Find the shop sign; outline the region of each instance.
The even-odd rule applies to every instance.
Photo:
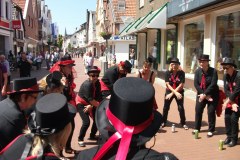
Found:
[[[178,15],[193,11],[194,10],[195,10],[210,4],[210,3],[214,3],[219,2],[224,0],[172,0],[172,1],[168,3],[167,8],[167,17],[169,18]]]
[[[21,29],[21,20],[12,20],[12,28],[15,29]]]

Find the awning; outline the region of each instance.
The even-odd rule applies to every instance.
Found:
[[[124,29],[120,34],[120,36],[123,36],[139,32],[143,32],[147,29],[166,29],[167,13],[167,3],[158,9],[154,11],[150,11],[146,16],[138,18],[138,19],[131,23],[125,28]]]
[[[145,16],[141,23],[137,26],[136,30],[138,31],[136,32],[141,32],[147,29],[166,29],[167,13],[167,2],[165,5],[154,11],[149,12],[149,14]]]
[[[132,22],[125,28],[124,29],[120,34],[120,36],[125,36],[133,33],[137,31],[135,27],[140,23],[143,18],[144,17],[141,17],[139,18],[133,22]]]

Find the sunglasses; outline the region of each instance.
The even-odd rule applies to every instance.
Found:
[[[223,67],[223,70],[227,70],[231,67]]]
[[[95,77],[99,77],[99,75],[97,74],[93,74],[88,76]]]

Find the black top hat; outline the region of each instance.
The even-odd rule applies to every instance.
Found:
[[[170,59],[170,63],[176,63],[180,65],[180,62],[178,58],[174,57]]]
[[[228,57],[224,58],[224,61],[220,64],[223,65],[230,65],[234,67],[235,68],[237,68],[237,65],[236,65],[234,60],[230,58],[226,58]]]
[[[162,121],[162,117],[160,113],[156,111],[153,111],[153,103],[155,91],[152,85],[146,81],[140,78],[132,77],[125,77],[127,78],[122,78],[116,81],[113,87],[113,93],[111,96],[110,100],[104,100],[99,106],[96,111],[96,117],[95,115],[96,123],[97,127],[103,138],[109,139],[109,137],[117,131],[116,126],[112,122],[110,123],[106,112],[107,108],[121,123],[123,123],[128,126],[136,126],[141,124],[150,119],[152,115],[154,116],[150,124],[145,126],[146,128],[141,132],[137,134],[133,134],[131,141],[131,146],[140,146],[144,144],[152,138],[158,130]]]
[[[58,71],[54,71],[53,73],[49,74],[46,78],[47,85],[51,88],[55,86],[56,87],[61,86],[62,82],[61,84],[62,74],[62,73]]]
[[[209,59],[209,55],[201,54],[198,59],[198,60],[205,61],[212,61]]]
[[[126,59],[123,63],[122,60],[120,63],[124,70],[125,70],[129,73],[131,73],[132,64],[127,60]]]
[[[94,73],[98,73],[98,75],[101,71],[100,68],[96,67],[98,66],[94,66],[88,70],[87,74]]]
[[[65,96],[61,94],[57,93],[52,93],[46,95],[36,102],[35,112],[32,113],[28,120],[28,125],[31,132],[37,135],[48,135],[59,132],[60,131],[73,119],[76,113],[76,111],[75,107],[67,103],[67,100]]]
[[[7,94],[11,94],[11,95],[13,94],[28,93],[43,92],[42,91],[41,89],[40,91],[37,83],[37,79],[36,78],[28,77],[24,77],[22,78],[18,78],[13,80],[13,88],[11,92],[7,92]]]

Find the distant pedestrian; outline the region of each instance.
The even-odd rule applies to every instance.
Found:
[[[222,65],[225,72],[223,82],[224,80],[224,91],[226,95],[227,99],[223,105],[223,107],[225,110],[225,116],[224,121],[225,119],[225,125],[226,133],[227,137],[224,142],[225,145],[228,145],[228,147],[233,147],[237,145],[239,129],[240,105],[240,97],[239,93],[240,89],[240,80],[239,82],[240,76],[240,72],[236,70],[237,68],[236,64],[235,64],[234,60],[231,59],[226,57],[222,63],[220,64]]]
[[[209,66],[209,55],[201,54],[198,60],[199,62],[199,68],[195,71],[194,80],[194,85],[197,91],[196,103],[195,110],[195,130],[193,131],[193,135],[197,129],[200,133],[201,128],[203,111],[207,104],[207,110],[209,127],[208,130],[207,137],[212,137],[215,130],[216,118],[216,108],[218,104],[218,98],[219,88],[217,84],[218,78],[217,70]]]
[[[185,81],[185,73],[180,67],[180,63],[178,58],[172,58],[170,62],[169,70],[167,72],[166,70],[165,76],[166,90],[164,102],[163,113],[163,122],[162,127],[165,127],[167,122],[168,112],[169,111],[172,100],[175,99],[177,103],[179,113],[180,117],[180,123],[185,130],[188,130],[188,126],[186,125],[186,121],[184,105],[184,89],[183,89]]]
[[[107,97],[112,94],[112,91],[114,83],[119,79],[126,76],[129,73],[131,73],[131,70],[132,66],[130,62],[126,60],[124,61],[122,61],[117,65],[107,69],[104,74],[101,80],[100,79],[101,87],[101,91],[103,99]]]
[[[28,59],[26,54],[25,52],[21,52],[21,57],[18,63],[19,73],[20,71],[20,77],[30,77],[31,75],[31,69],[32,63],[33,63],[31,59]]]
[[[19,135],[23,133],[23,129],[25,129],[26,121],[26,117],[23,111],[30,108],[33,104],[37,101],[38,93],[41,92],[38,87],[36,78],[32,78],[27,77],[23,78],[15,79],[13,81],[13,90],[7,94],[10,96],[6,99],[0,102],[0,138],[1,136],[0,143],[0,151],[15,138]]]
[[[45,56],[45,60],[47,68],[48,71],[50,69],[51,57],[50,53],[47,51],[46,50]]]
[[[80,89],[76,98],[77,108],[79,113],[82,120],[82,124],[79,135],[78,140],[78,142],[81,147],[85,147],[84,138],[86,134],[88,128],[90,124],[90,121],[89,116],[93,118],[93,122],[90,135],[89,140],[97,140],[96,136],[97,130],[97,128],[95,122],[95,111],[101,101],[101,91],[100,84],[98,79],[100,71],[100,69],[96,66],[95,66],[90,69],[89,69],[87,75],[88,73],[89,78],[85,81],[84,81],[80,87]]]
[[[10,91],[10,87],[11,75],[10,66],[8,61],[5,57],[5,55],[0,55],[0,64],[1,62],[0,66],[1,70],[0,68],[1,72],[0,70],[1,74],[0,73],[1,81],[0,79],[1,92],[2,90],[1,95],[1,100],[5,99],[6,97],[7,99],[7,91]],[[7,83],[6,81],[7,78]]]
[[[135,55],[135,51],[132,47],[132,49],[130,49],[129,58],[130,56],[130,61],[132,65],[132,67],[134,67]]]

